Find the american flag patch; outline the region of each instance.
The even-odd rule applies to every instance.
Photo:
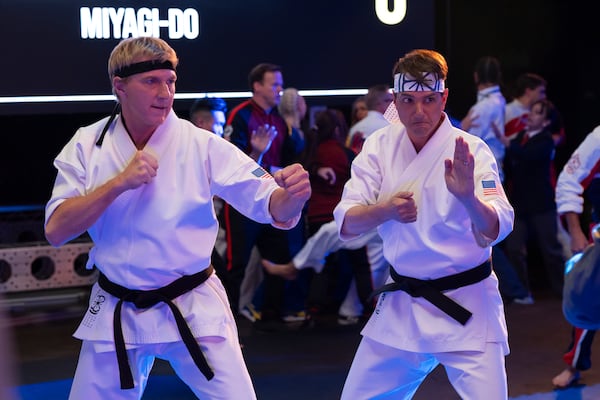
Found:
[[[497,195],[499,194],[498,190],[496,186],[496,182],[493,180],[483,180],[482,183],[483,191],[483,195]]]
[[[261,167],[259,167],[252,171],[253,176],[254,175],[260,178],[268,178],[272,176]]]

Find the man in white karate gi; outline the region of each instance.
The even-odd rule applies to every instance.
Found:
[[[220,196],[246,216],[287,230],[297,224],[303,205],[310,196],[309,174],[298,164],[290,165],[271,176],[231,143],[176,116],[172,108],[175,90],[177,58],[175,51],[162,39],[145,37],[124,39],[113,49],[108,62],[109,77],[121,111],[92,125],[79,129],[57,157],[54,164],[58,172],[51,198],[46,207],[46,237],[52,245],[59,246],[87,231],[94,243],[87,266],[95,265],[100,271],[99,279],[92,289],[89,308],[75,334],[83,343],[70,395],[70,400],[141,399],[156,356],[169,361],[175,372],[200,399],[257,399],[241,352],[237,330],[224,287],[211,266],[211,255],[218,229],[212,196]]]
[[[445,84],[448,69],[444,56],[432,50],[415,50],[400,58],[394,68],[394,100],[401,124],[392,124],[368,137],[352,165],[352,174],[334,214],[342,240],[354,238],[376,227],[383,240],[384,254],[391,266],[389,283],[383,287],[375,310],[362,332],[363,336],[345,383],[342,396],[345,400],[382,398],[407,399],[412,397],[428,374],[440,363],[444,366],[451,383],[462,399],[507,399],[505,356],[508,352],[507,333],[502,301],[490,262],[491,246],[505,237],[512,229],[514,212],[503,191],[494,155],[482,140],[452,126],[444,109],[449,94]]]

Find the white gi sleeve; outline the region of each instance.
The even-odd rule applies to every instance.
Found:
[[[271,175],[261,167],[253,160],[235,146],[222,139],[211,141],[211,147],[209,154],[211,177],[211,185],[215,194],[223,199],[241,213],[250,218],[260,223],[268,223],[280,229],[291,229],[299,222],[300,215],[288,221],[282,222],[274,221],[269,209],[270,199],[273,192],[279,187]]]
[[[475,149],[471,149],[476,155],[475,169],[474,173],[475,193],[478,198],[492,206],[495,210],[497,214],[499,222],[499,232],[497,238],[490,238],[484,237],[481,233],[474,229],[473,232],[479,245],[482,247],[492,246],[500,242],[512,231],[514,223],[514,210],[507,198],[499,176],[498,169],[495,158],[490,149],[482,141]]]
[[[573,153],[561,172],[558,178],[556,189],[556,196],[557,210],[559,214],[563,214],[567,212],[574,212],[578,214],[582,214],[584,200],[582,196],[584,189],[581,183],[590,173],[594,167],[600,160],[600,125],[590,132],[584,140]]]
[[[81,127],[63,148],[54,161],[54,166],[57,170],[57,174],[50,199],[46,205],[45,212],[45,225],[49,218],[59,205],[67,199],[74,197],[85,195],[85,187],[86,169],[85,171],[86,145],[80,141],[88,135],[93,140],[92,132],[87,131],[87,135],[85,135],[86,129]]]
[[[345,184],[341,200],[334,210],[334,217],[341,240],[346,241],[357,237],[361,235],[345,235],[341,233],[341,228],[347,211],[357,205],[371,205],[376,203],[379,196],[382,179],[381,169],[379,164],[376,140],[366,140],[361,151],[354,160],[351,167],[351,177]]]

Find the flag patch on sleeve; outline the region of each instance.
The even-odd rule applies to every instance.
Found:
[[[260,178],[269,178],[270,176],[271,175],[262,168],[263,167],[259,167],[252,171],[253,176],[254,175]]]
[[[498,189],[496,186],[496,182],[493,180],[483,180],[482,183],[483,191],[483,195],[497,195],[499,194]]]

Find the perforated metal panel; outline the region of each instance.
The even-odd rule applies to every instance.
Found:
[[[28,246],[9,248],[0,248],[0,293],[23,292],[47,289],[65,288],[90,285],[96,281],[98,273],[96,270],[86,270],[85,266],[92,243],[70,243],[57,248],[47,245]]]

